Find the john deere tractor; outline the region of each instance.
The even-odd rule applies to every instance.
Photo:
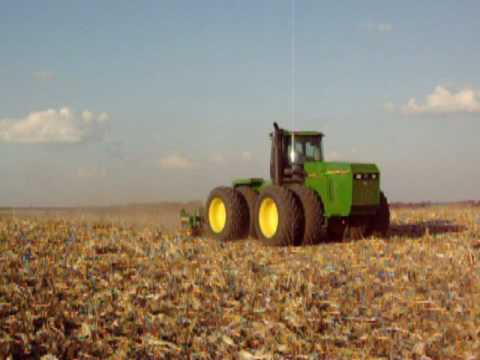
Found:
[[[387,200],[380,188],[380,173],[377,165],[359,163],[329,162],[324,160],[322,149],[323,133],[308,131],[291,132],[280,128],[274,122],[274,131],[270,134],[271,144],[270,181],[258,178],[241,179],[234,181],[232,187],[219,187],[211,191],[206,204],[208,228],[214,237],[223,241],[249,237],[258,238],[269,245],[296,245],[317,243],[326,235],[329,240],[341,240],[347,227],[359,228],[365,238],[376,232],[383,235],[387,232],[390,221],[390,214]]]

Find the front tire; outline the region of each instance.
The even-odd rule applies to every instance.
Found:
[[[206,204],[207,214],[207,221],[210,234],[217,240],[226,241],[238,239],[242,238],[246,232],[248,224],[248,210],[247,205],[241,194],[229,187],[218,187],[211,191]]]
[[[365,232],[365,236],[368,237],[376,233],[380,234],[382,236],[386,236],[390,225],[390,213],[388,201],[386,197],[383,192],[380,192],[380,204],[375,215],[370,219],[369,223],[366,228]]]
[[[262,191],[259,196],[256,204],[255,215],[255,223],[258,236],[265,244],[278,246],[293,245],[297,245],[301,243],[303,236],[304,218],[300,202],[292,192],[286,188],[278,186],[269,186]]]
[[[327,228],[327,232],[328,240],[331,242],[339,242],[343,241],[345,234],[347,226],[346,224],[346,220],[338,218],[334,218],[329,220]]]

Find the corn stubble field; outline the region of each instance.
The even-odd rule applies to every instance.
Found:
[[[69,216],[0,216],[0,358],[112,358],[167,359],[171,358],[214,359],[343,359],[358,358],[475,359],[480,352],[480,207],[451,205],[420,208],[397,208],[392,210],[392,228],[387,238],[358,239],[306,247],[278,248],[266,247],[253,240],[220,243],[204,237],[192,239],[167,230],[158,224],[134,226],[126,221],[85,220]]]

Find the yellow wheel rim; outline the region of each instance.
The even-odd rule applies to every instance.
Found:
[[[272,238],[276,234],[278,227],[279,219],[279,215],[277,206],[273,199],[269,198],[264,198],[261,203],[258,216],[259,216],[259,223],[260,229],[263,235],[267,238]]]
[[[227,215],[226,214],[226,208],[224,202],[219,198],[214,198],[210,203],[208,214],[210,226],[214,233],[221,233],[225,227]]]

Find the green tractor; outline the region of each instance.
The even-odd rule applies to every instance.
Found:
[[[324,160],[322,149],[323,133],[310,131],[292,132],[280,128],[274,122],[274,131],[270,136],[272,140],[270,170],[271,182],[258,178],[241,179],[234,181],[232,187],[218,187],[211,191],[206,204],[206,220],[209,229],[214,238],[225,241],[247,237],[258,238],[269,245],[297,245],[319,243],[323,234],[327,233],[328,239],[337,241],[342,240],[347,227],[358,228],[364,237],[371,236],[374,232],[385,235],[390,225],[390,215],[388,202],[380,187],[380,175],[378,167],[373,164],[330,162]]]

